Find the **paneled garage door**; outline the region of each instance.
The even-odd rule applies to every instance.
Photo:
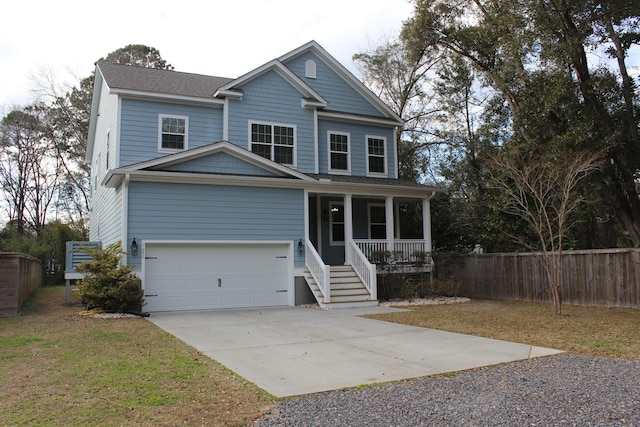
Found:
[[[150,243],[145,244],[144,265],[146,311],[165,311],[255,307],[288,305],[288,285],[292,277],[292,263],[289,244],[275,243],[264,244],[230,243],[198,244],[188,243]]]

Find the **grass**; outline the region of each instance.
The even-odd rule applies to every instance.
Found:
[[[81,308],[64,306],[64,287],[39,289],[19,318],[0,318],[0,426],[100,425],[105,426],[136,425],[192,425],[237,426],[246,425],[278,403],[272,396],[143,319],[139,318],[111,319],[88,318],[75,315]]]
[[[563,350],[575,354],[615,358],[640,359],[640,310],[630,309],[570,306],[564,304],[561,316],[553,315],[552,304],[486,300],[460,304],[412,307],[407,312],[368,316],[376,319],[492,338]]]
[[[247,425],[279,403],[277,399],[143,319],[100,319],[77,316],[80,307],[64,307],[64,287],[39,289],[18,318],[0,318],[0,426],[100,425],[105,426],[136,425],[188,425],[237,426]],[[407,312],[370,316],[378,319],[559,349],[575,354],[640,359],[640,310],[563,306],[563,316],[552,315],[552,305],[518,302],[474,301],[466,304],[414,307]]]

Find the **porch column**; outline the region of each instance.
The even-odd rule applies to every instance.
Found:
[[[394,251],[394,220],[393,197],[388,195],[385,199],[385,210],[386,232],[386,237],[389,251]]]
[[[347,193],[344,197],[344,223],[345,245],[345,264],[351,263],[349,246],[353,238],[353,226],[352,203],[352,195]]]
[[[432,252],[431,224],[430,213],[430,199],[422,199],[422,209],[423,231],[423,238],[425,241],[425,252]]]

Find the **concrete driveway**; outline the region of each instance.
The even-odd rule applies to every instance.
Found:
[[[560,353],[556,350],[509,342],[385,322],[358,317],[363,314],[398,311],[394,308],[378,307],[324,311],[306,308],[287,307],[281,308],[187,312],[152,313],[148,320],[277,397],[300,395],[380,382],[393,381],[467,369]]]

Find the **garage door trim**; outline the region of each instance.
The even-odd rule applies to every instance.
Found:
[[[278,245],[286,248],[287,252],[287,273],[286,277],[287,297],[287,303],[290,307],[295,305],[294,284],[294,260],[293,241],[289,240],[142,240],[140,244],[141,248],[141,273],[142,289],[145,290],[146,286],[146,282],[145,278],[147,269],[145,257],[147,246],[160,245],[200,245],[204,246],[217,245],[254,246],[259,246]]]

